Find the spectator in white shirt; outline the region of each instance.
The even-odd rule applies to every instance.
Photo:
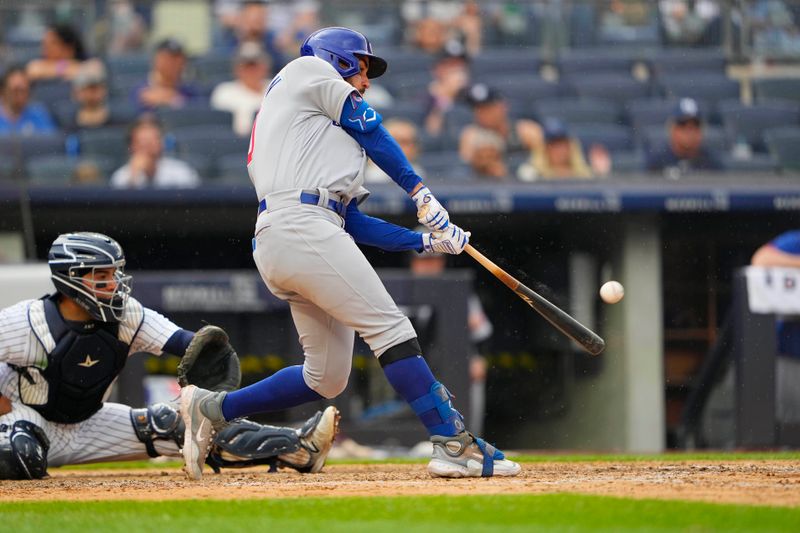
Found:
[[[160,125],[152,116],[146,115],[137,120],[130,128],[128,139],[130,158],[127,164],[115,171],[111,178],[111,186],[115,188],[125,188],[138,189],[150,187],[159,188],[190,188],[197,187],[200,183],[200,179],[196,171],[186,162],[173,158],[163,156],[163,133]]]
[[[255,114],[260,107],[269,78],[271,67],[269,58],[256,42],[245,42],[238,50],[235,60],[234,73],[237,79],[219,84],[211,94],[211,106],[216,109],[227,111],[233,113],[233,132],[242,137],[249,136]]]

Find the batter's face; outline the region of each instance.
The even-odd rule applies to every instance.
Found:
[[[360,72],[344,80],[352,85],[362,96],[370,86],[370,82],[367,73],[369,66],[369,59],[361,57],[359,59],[359,68]]]

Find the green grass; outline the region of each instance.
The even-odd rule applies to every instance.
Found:
[[[512,455],[511,458],[519,462],[526,463],[557,462],[616,462],[661,461],[669,462],[680,461],[747,461],[770,460],[787,460],[800,461],[800,452],[728,452],[674,453],[647,455],[643,454],[555,454],[544,453],[533,455]],[[111,463],[100,463],[61,467],[66,470],[131,469],[148,469],[179,468],[183,463],[179,460],[172,460],[163,462],[134,461]],[[333,465],[350,464],[421,464],[426,463],[428,459],[393,458],[381,460],[365,460],[361,459],[345,460],[332,460],[327,463]]]
[[[201,500],[152,502],[68,502],[4,503],[0,506],[0,517],[14,532],[75,531],[133,532],[144,531],[256,531],[315,531],[355,533],[363,531],[371,533],[399,531],[410,533],[426,531],[491,531],[516,532],[537,530],[556,531],[800,531],[800,509],[723,505],[674,501],[634,500],[606,497],[563,494],[542,495],[472,496],[447,497],[312,498],[230,501]]]

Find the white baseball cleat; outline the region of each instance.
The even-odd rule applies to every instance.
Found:
[[[458,435],[449,437],[443,436],[432,436],[433,450],[432,458],[428,465],[428,473],[434,477],[460,478],[471,477],[516,476],[522,471],[518,463],[505,459],[504,454],[491,445],[465,431]]]
[[[190,480],[201,480],[203,467],[206,459],[214,432],[214,424],[224,424],[224,419],[221,414],[221,405],[226,393],[217,393],[199,388],[193,385],[189,385],[181,390],[180,410],[185,426],[184,442],[182,452],[185,461],[184,470]],[[212,413],[217,415],[213,421],[208,415]]]
[[[329,406],[323,412],[318,412],[298,430],[301,448],[295,452],[278,456],[281,462],[304,473],[317,473],[321,471],[338,432],[339,423],[341,416],[337,408]]]

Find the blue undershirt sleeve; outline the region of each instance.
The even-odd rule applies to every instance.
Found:
[[[376,128],[365,131],[357,131],[351,128],[345,127],[345,131],[354,138],[376,164],[381,169],[409,194],[422,182],[422,178],[417,174],[397,143],[382,125],[378,124]],[[342,124],[349,120],[354,108],[348,99],[345,103],[342,113]]]
[[[366,215],[359,210],[354,200],[348,205],[345,217],[345,229],[354,239],[357,243],[376,247],[388,251],[405,251],[412,250],[421,251],[423,247],[422,240],[422,234],[377,218]]]
[[[181,357],[185,354],[185,352],[194,336],[193,332],[183,329],[179,329],[170,337],[164,345],[162,350],[167,353]]]

